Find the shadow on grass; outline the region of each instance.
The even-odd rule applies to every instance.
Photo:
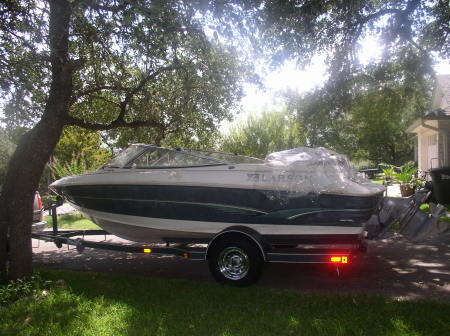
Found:
[[[309,294],[256,287],[244,288],[235,288],[208,283],[92,273],[82,273],[67,271],[41,271],[44,276],[51,279],[64,279],[70,286],[68,290],[60,289],[37,302],[18,302],[0,316],[0,335],[6,335],[159,335],[445,335],[450,329],[450,305],[431,301],[396,302],[380,297],[360,295],[343,295]]]

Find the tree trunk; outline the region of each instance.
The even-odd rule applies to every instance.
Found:
[[[69,28],[71,13],[71,6],[68,0],[50,0],[50,9],[49,35],[51,58],[51,84],[45,109],[41,119],[36,126],[23,137],[9,163],[8,169],[0,200],[0,272],[13,279],[29,275],[32,271],[31,228],[34,194],[45,166],[59,139],[67,117],[72,91],[72,79],[73,67],[68,56]],[[9,253],[6,249],[9,241]]]

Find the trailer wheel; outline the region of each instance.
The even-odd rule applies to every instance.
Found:
[[[218,282],[238,286],[247,286],[256,282],[259,278],[263,270],[264,262],[261,252],[255,243],[244,237],[237,235],[227,235],[212,243],[208,256],[208,262],[211,274]]]

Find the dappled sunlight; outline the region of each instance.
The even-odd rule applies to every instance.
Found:
[[[18,324],[14,324],[15,335],[24,334],[52,334],[52,332],[65,335],[119,335],[126,331],[128,327],[126,322],[129,316],[132,311],[129,306],[121,302],[116,302],[100,296],[90,300],[86,300],[83,296],[77,295],[66,289],[57,289],[50,292],[49,296],[37,300],[37,302],[31,300],[26,306],[16,301],[4,315],[5,321],[13,322],[15,316],[21,315],[26,317],[27,323]],[[3,326],[8,330],[8,325],[3,322]]]
[[[407,269],[393,268],[392,269],[392,270],[400,274],[410,274],[416,272],[416,270],[411,268]]]
[[[443,263],[431,263],[425,262],[415,259],[410,259],[408,263],[417,267],[444,267],[447,266]]]
[[[430,273],[437,274],[450,275],[450,271],[443,270],[437,269],[429,269],[428,272]]]
[[[60,335],[256,335],[312,335],[316,336],[341,335],[440,335],[448,326],[447,322],[438,323],[450,314],[450,306],[440,303],[418,301],[411,303],[406,301],[420,298],[411,293],[393,301],[381,297],[362,295],[346,295],[312,294],[267,289],[259,287],[236,288],[210,283],[201,283],[189,281],[75,272],[43,271],[43,275],[55,279],[63,279],[69,287],[57,289],[37,302],[15,303],[2,318],[8,321],[8,325],[0,324],[0,335],[38,334],[45,329],[45,334]],[[21,323],[28,318],[27,324]],[[20,321],[20,328],[15,328]]]

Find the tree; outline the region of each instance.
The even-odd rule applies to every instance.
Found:
[[[225,18],[231,18],[231,23],[217,28],[225,33],[232,33],[231,24],[240,30],[245,33],[256,32],[258,37],[250,39],[258,48],[258,52],[271,56],[274,65],[288,58],[296,57],[301,65],[308,64],[314,56],[321,54],[326,56],[331,82],[337,85],[351,79],[352,74],[362,69],[357,55],[361,47],[360,41],[367,36],[379,37],[383,51],[382,59],[387,60],[393,57],[405,59],[412,55],[422,58],[422,66],[432,73],[432,59],[431,52],[435,52],[442,57],[447,57],[450,52],[449,35],[450,9],[446,0],[425,1],[415,0],[364,1],[342,0],[325,1],[309,0],[295,1],[257,0],[244,2],[239,6],[232,2],[216,2],[215,11],[221,13],[231,12],[235,15],[224,15]]]
[[[181,0],[157,1],[50,0],[45,2],[39,1],[10,1],[1,3],[0,32],[0,63],[4,70],[0,75],[2,94],[14,108],[5,109],[6,123],[13,123],[18,120],[26,120],[27,127],[32,127],[21,139],[10,161],[0,202],[0,272],[14,279],[31,273],[31,254],[30,229],[33,197],[43,170],[59,139],[64,127],[70,125],[96,131],[125,127],[134,128],[145,126],[158,130],[159,135],[184,129],[183,117],[187,116],[192,128],[197,122],[213,128],[214,123],[230,116],[230,111],[241,96],[240,82],[243,70],[237,63],[235,53],[207,38],[197,17],[196,3]],[[23,118],[13,118],[20,113]],[[173,110],[166,110],[169,103]],[[8,238],[10,249],[6,250]]]
[[[357,96],[365,95],[368,84],[373,88],[373,83],[379,81],[379,87],[390,86],[395,90],[402,86],[401,90],[407,93],[401,95],[402,99],[411,99],[408,89],[416,92],[424,87],[426,93],[429,88],[422,83],[432,81],[434,76],[433,63],[435,55],[446,59],[450,53],[450,8],[446,0],[423,1],[417,0],[362,1],[346,0],[319,1],[315,0],[290,1],[268,0],[242,2],[240,7],[232,3],[217,2],[215,10],[220,13],[230,12],[235,15],[223,15],[231,19],[229,24],[216,28],[226,34],[232,34],[235,29],[252,37],[248,38],[256,48],[256,52],[267,57],[274,66],[289,58],[295,58],[300,66],[308,65],[315,55],[325,56],[329,78],[322,89],[304,97],[305,107],[296,106],[302,112],[300,122],[307,127],[309,145],[332,144],[336,147],[342,146],[338,141],[343,133],[348,134],[350,142],[356,147],[357,143],[347,122],[350,117],[347,113],[351,110]],[[381,56],[367,65],[361,64],[358,54],[362,48],[362,40],[367,37],[376,38],[380,44]],[[420,98],[412,104],[421,105],[424,100]],[[422,106],[418,106],[417,113],[423,113]],[[245,12],[243,20],[240,10]],[[408,104],[404,100],[401,105]]]
[[[4,180],[6,173],[8,163],[15,149],[15,147],[14,143],[12,143],[4,130],[0,129],[0,185],[4,184]]]
[[[325,97],[329,104],[338,107],[346,106],[354,86],[353,77],[362,69],[355,56],[360,38],[378,31],[385,39],[384,59],[421,59],[419,68],[431,73],[431,50],[448,56],[449,7],[446,1],[423,2],[418,0],[364,1],[342,0],[325,1],[307,0],[297,2],[272,0],[237,1],[130,0],[60,0],[36,1],[15,0],[0,3],[0,62],[3,70],[0,74],[0,86],[11,102],[16,102],[16,112],[23,111],[35,125],[21,140],[10,162],[0,208],[0,272],[6,272],[6,236],[14,241],[9,252],[10,277],[31,273],[30,227],[32,199],[39,177],[65,126],[74,125],[93,130],[108,130],[120,127],[151,127],[163,135],[183,128],[178,109],[173,116],[157,108],[173,98],[180,105],[192,110],[192,122],[201,114],[207,126],[230,115],[229,110],[240,97],[238,76],[243,71],[235,64],[236,57],[218,44],[211,43],[204,33],[199,11],[206,12],[203,24],[212,21],[210,26],[220,34],[232,35],[234,30],[243,32],[255,45],[260,56],[271,54],[274,65],[288,55],[297,58],[301,64],[307,64],[315,54],[327,54],[330,73],[329,92]],[[167,82],[176,83],[176,97],[160,93],[159,85],[167,89]],[[211,13],[220,19],[217,25],[212,19]],[[188,84],[192,81],[203,85],[192,87]]]
[[[405,71],[393,63],[380,68],[378,65],[366,74],[355,77],[353,84],[355,88],[348,97],[348,103],[341,106],[329,106],[327,97],[329,93],[327,88],[323,88],[299,97],[297,94],[287,94],[288,108],[292,113],[296,113],[299,121],[306,129],[306,140],[309,146],[324,146],[348,155],[353,160],[369,160],[375,162],[384,162],[399,165],[412,158],[413,152],[413,145],[412,136],[406,133],[406,129],[412,121],[426,112],[429,105],[431,89],[431,83],[424,78],[418,79],[410,84],[400,80],[397,71]]]
[[[262,158],[271,153],[304,145],[303,128],[284,110],[280,111],[263,111],[260,115],[256,116],[252,114],[244,121],[232,127],[229,132],[222,140],[220,147],[221,151]]]
[[[55,160],[62,166],[70,164],[75,160],[77,165],[85,167],[90,170],[97,169],[111,159],[111,155],[110,151],[102,146],[100,131],[89,131],[76,126],[68,126],[64,128],[61,137],[53,152]]]

